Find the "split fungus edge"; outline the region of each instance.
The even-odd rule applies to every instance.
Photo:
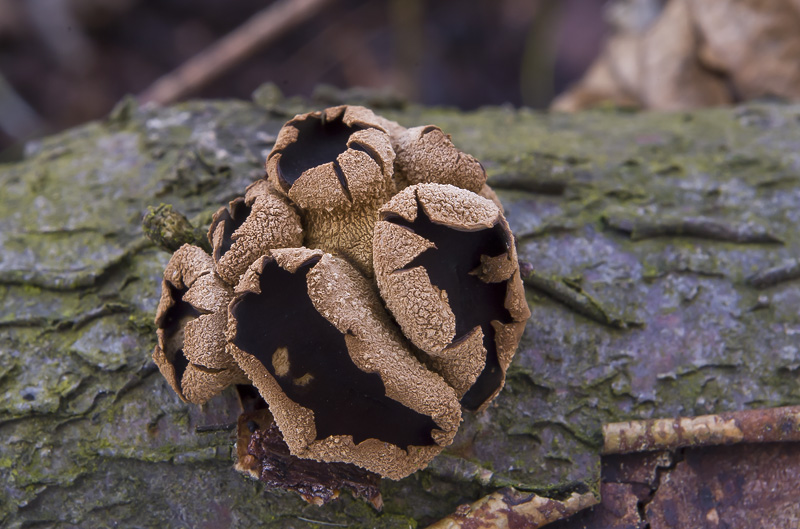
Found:
[[[426,466],[454,437],[461,419],[460,407],[454,390],[439,377],[417,361],[394,330],[370,282],[346,261],[318,250],[298,248],[276,250],[256,261],[243,276],[229,309],[228,350],[248,375],[266,401],[292,453],[300,457],[329,462],[339,461],[354,464],[392,479],[400,479]],[[303,307],[287,310],[283,306],[270,313],[277,300],[285,300],[290,292],[283,289],[291,290],[292,300],[302,300]],[[287,337],[268,338],[270,318],[283,319],[273,322]],[[316,356],[296,348],[316,348],[321,342],[326,345],[325,357]],[[316,330],[291,328],[315,320]],[[257,307],[263,309],[255,320],[247,316]]]
[[[376,280],[388,308],[410,341],[429,356],[428,364],[456,389],[465,408],[472,411],[483,410],[503,387],[506,371],[513,357],[530,314],[520,276],[514,239],[507,222],[499,209],[491,200],[452,185],[420,184],[405,188],[381,209],[381,219],[376,226],[374,243]]]
[[[214,272],[213,259],[200,248],[185,244],[174,253],[167,265],[162,282],[162,290],[156,314],[157,342],[153,352],[153,360],[169,384],[182,400],[201,405],[230,385],[249,382],[245,374],[226,351],[225,329],[227,324],[227,306],[232,296],[232,291]]]

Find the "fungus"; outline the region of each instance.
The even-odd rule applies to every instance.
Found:
[[[363,273],[372,274],[372,232],[378,209],[395,191],[393,176],[394,153],[389,136],[373,113],[366,108],[342,106],[297,116],[281,129],[275,145],[267,160],[267,171],[270,182],[300,209],[305,235],[305,245],[341,255],[352,261]]]
[[[286,247],[296,247],[302,245],[303,236],[299,218],[297,214],[283,197],[271,190],[267,180],[260,180],[248,186],[244,197],[240,197],[231,202],[228,208],[222,207],[215,213],[208,232],[208,237],[213,249],[212,255],[215,262],[218,275],[230,285],[235,285],[241,275],[251,263],[270,249]]]
[[[470,410],[483,409],[504,385],[505,374],[530,313],[524,298],[524,288],[520,278],[513,236],[500,210],[493,202],[474,193],[450,185],[421,184],[405,188],[381,209],[381,220],[376,224],[374,245],[376,280],[388,308],[410,341],[430,357],[429,363],[457,392],[464,407]]]
[[[160,301],[156,312],[157,342],[153,354],[153,359],[163,375],[182,400],[198,404],[202,404],[231,384],[250,382],[232,358],[226,352],[225,328],[227,323],[227,306],[232,296],[232,290],[213,273],[213,259],[201,249],[187,244],[178,249],[173,255],[165,269]]]
[[[296,491],[312,503],[325,503],[345,488],[377,505],[377,476],[400,479],[424,467],[455,438],[463,410],[482,410],[498,394],[530,313],[525,300],[513,238],[495,193],[485,184],[486,172],[475,158],[458,150],[439,128],[430,126],[406,129],[361,107],[342,106],[296,116],[283,127],[267,160],[267,177],[247,187],[246,193],[215,213],[208,233],[213,255],[186,244],[176,251],[166,268],[156,320],[159,340],[153,355],[158,367],[182,399],[200,404],[231,383],[244,384],[259,407],[245,410],[239,423],[237,468],[271,485]]]
[[[396,178],[405,186],[421,183],[432,183],[449,184],[478,193],[484,187],[487,177],[484,169],[478,160],[456,148],[449,137],[438,127],[429,125],[422,127],[414,127],[393,138],[393,146],[396,152],[395,165]]]
[[[318,250],[299,248],[275,250],[255,262],[242,277],[229,308],[228,342],[230,352],[265,399],[293,455],[323,461],[352,463],[395,480],[422,468],[453,439],[460,421],[460,407],[454,391],[438,376],[425,368],[402,343],[369,280],[344,260]]]

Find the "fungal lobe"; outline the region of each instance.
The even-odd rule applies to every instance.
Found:
[[[265,259],[259,278],[261,293],[245,292],[235,299],[230,308],[231,315],[238,322],[232,344],[260,361],[290,400],[312,411],[318,440],[337,435],[350,435],[356,445],[367,439],[377,439],[405,449],[409,446],[426,446],[436,444],[431,433],[438,427],[430,417],[415,411],[386,396],[386,388],[379,374],[362,371],[352,362],[344,335],[316,310],[308,293],[307,274],[320,257],[315,256],[298,267],[293,273],[280,267],[275,260]]]
[[[449,184],[478,193],[486,182],[486,173],[479,161],[455,147],[450,138],[437,126],[430,125],[408,129],[392,139],[396,152],[395,167],[398,178],[408,185],[427,183]]]
[[[228,285],[233,286],[237,283],[238,279],[251,263],[266,252],[272,249],[302,244],[302,229],[299,217],[285,198],[276,192],[265,178],[249,185],[244,196],[231,201],[228,208],[222,207],[214,215],[208,233],[208,238],[213,250],[212,254],[217,273]]]
[[[331,120],[324,119],[325,114],[318,116],[309,115],[306,119],[294,121],[292,125],[297,129],[297,140],[287,145],[280,151],[281,156],[277,166],[281,184],[284,190],[288,191],[304,172],[311,168],[331,162],[336,165],[337,156],[346,151],[348,147],[347,143],[351,134],[364,128],[357,125],[348,125],[343,122],[344,113]],[[346,190],[347,185],[342,174],[340,181]],[[341,175],[341,168],[336,172]]]
[[[243,197],[239,197],[230,203],[229,209],[223,208],[216,215],[209,229],[209,234],[214,234],[218,226],[222,224],[223,228],[220,244],[214,246],[212,256],[216,262],[229,251],[234,241],[233,235],[236,230],[241,227],[251,212],[251,207],[247,205]]]
[[[167,360],[173,366],[176,383],[180,385],[189,362],[184,353],[184,328],[187,323],[200,316],[202,312],[183,299],[189,287],[179,288],[166,280],[165,284],[173,304],[156,320],[156,325],[163,330],[163,339],[164,343],[163,352]]]
[[[245,382],[247,378],[226,350],[225,330],[227,319],[226,310],[232,296],[232,291],[213,271],[213,259],[200,248],[186,244],[176,251],[165,269],[161,295],[155,320],[157,331],[157,343],[152,357],[168,382],[183,400],[199,404],[204,402],[231,384]]]
[[[455,334],[453,345],[466,338],[477,327],[481,328],[483,335],[483,345],[486,351],[486,363],[477,380],[462,398],[461,403],[467,409],[477,409],[490,397],[503,382],[504,374],[498,358],[493,320],[505,324],[512,323],[513,319],[505,304],[507,289],[506,281],[494,282],[485,282],[476,271],[480,270],[487,257],[495,258],[508,254],[511,242],[499,221],[489,229],[462,230],[432,221],[418,199],[416,220],[409,221],[398,215],[385,215],[384,220],[405,227],[435,244],[416,257],[401,270],[409,270],[419,266],[426,270],[432,284],[447,293],[449,304],[455,316]]]
[[[267,160],[267,175],[274,188],[298,208],[303,224],[303,245],[346,257],[365,275],[372,276],[372,230],[377,217],[377,210],[395,191],[395,183],[392,179],[395,155],[390,138],[381,125],[381,121],[367,108],[353,106],[343,106],[296,116],[282,128],[275,145]]]

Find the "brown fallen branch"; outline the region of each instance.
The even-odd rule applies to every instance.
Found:
[[[155,102],[161,104],[168,104],[174,102],[199,89],[268,44],[274,41],[314,15],[332,0],[278,0],[268,7],[257,13],[241,26],[218,41],[210,47],[196,55],[175,70],[159,78],[139,96],[140,102]]]
[[[793,442],[800,441],[800,406],[750,410],[688,418],[663,419],[610,423],[603,426],[604,442],[603,455],[628,454],[634,452],[673,450],[678,448],[749,443]],[[471,505],[462,505],[456,512],[434,524],[428,528],[438,529],[512,527],[538,528],[598,504],[598,500],[590,493],[581,495],[574,493],[567,500],[559,501],[517,491],[511,488],[505,488],[481,499]],[[598,516],[602,519],[602,508]]]
[[[611,423],[603,426],[604,445],[602,454],[614,454],[660,450],[671,450],[679,448],[742,443],[754,443],[800,441],[800,406],[750,410],[687,418],[662,419]]]
[[[558,520],[566,518],[582,510],[598,503],[598,499],[591,493],[580,494],[574,493],[563,501],[546,498],[530,493],[521,492],[509,487],[500,490],[485,497],[470,505],[462,505],[454,513],[430,526],[428,529],[455,529],[460,528],[469,529],[521,527],[528,529],[536,529]]]

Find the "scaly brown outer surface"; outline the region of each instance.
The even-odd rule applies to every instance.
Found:
[[[267,172],[270,182],[300,208],[305,235],[305,246],[339,254],[348,258],[364,273],[372,275],[371,235],[378,209],[396,190],[393,177],[395,155],[389,136],[371,110],[355,106],[341,106],[296,116],[283,127],[267,160]]]
[[[401,135],[391,137],[396,154],[395,165],[396,178],[403,187],[420,183],[430,183],[451,184],[477,193],[481,191],[486,181],[486,173],[478,160],[456,148],[449,137],[438,127],[430,125],[407,129]]]
[[[454,391],[437,375],[429,371],[413,357],[392,325],[369,281],[347,262],[318,250],[299,248],[272,251],[272,258],[264,257],[255,262],[245,274],[236,289],[237,296],[231,304],[228,332],[229,350],[265,398],[293,454],[322,461],[341,461],[355,464],[389,478],[400,479],[423,467],[446,446],[451,443],[460,422],[460,408]],[[378,394],[371,399],[388,399],[433,420],[430,443],[422,446],[399,446],[372,437],[354,442],[355,435],[318,435],[319,420],[330,420],[323,412],[302,406],[289,397],[278,379],[291,376],[290,367],[298,356],[292,348],[280,347],[261,356],[271,357],[272,366],[265,365],[256,352],[243,350],[242,324],[236,319],[244,316],[237,306],[262,293],[261,275],[273,259],[281,269],[296,275],[302,267],[313,266],[306,272],[307,290],[304,294],[310,297],[315,309],[342,334],[349,361],[362,373],[378,373],[387,397]],[[295,378],[295,383],[313,388],[327,373],[314,373],[311,377]],[[338,410],[344,421],[357,422],[360,418],[346,417],[348,407]],[[333,391],[348,391],[348,380],[338,380],[338,386]],[[341,395],[327,395],[331,399],[347,399],[348,392]],[[381,417],[363,417],[363,422],[376,421]],[[267,331],[280,335],[280,327]],[[403,422],[401,417],[386,420]],[[264,321],[263,325],[268,328],[271,321]],[[319,332],[309,327],[308,333]]]
[[[232,295],[231,290],[213,273],[213,261],[201,248],[183,244],[173,255],[165,269],[161,296],[155,318],[158,341],[153,353],[153,359],[171,386],[183,400],[197,404],[202,404],[232,383],[247,383],[247,378],[235,362],[225,351],[225,329],[227,322],[227,307]]]
[[[387,306],[409,339],[430,356],[430,365],[463,397],[486,370],[499,370],[491,381],[482,382],[487,388],[466,407],[481,410],[502,389],[505,372],[510,363],[530,313],[525,300],[512,234],[500,210],[493,202],[467,190],[440,184],[418,184],[401,191],[381,209],[382,220],[376,225],[374,242],[376,279]],[[424,260],[426,252],[437,252],[436,261]],[[438,262],[451,262],[443,269],[431,270]],[[451,247],[447,240],[459,240]],[[460,273],[464,277],[449,280]],[[448,285],[446,290],[437,285]]]
[[[297,247],[302,245],[303,235],[299,217],[284,197],[272,190],[269,183],[262,179],[248,186],[244,198],[238,198],[230,204],[228,208],[222,207],[215,213],[208,232],[208,237],[213,249],[213,256],[219,276],[231,286],[235,286],[239,278],[251,263],[271,249],[286,247]]]

